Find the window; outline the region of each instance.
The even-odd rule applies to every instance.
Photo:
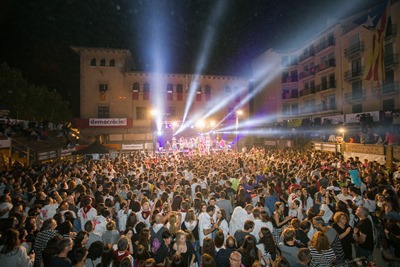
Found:
[[[105,59],[101,59],[100,62],[100,66],[105,66],[106,64],[106,63]]]
[[[282,114],[285,115],[290,115],[290,104],[284,103],[282,107]]]
[[[362,104],[356,104],[352,105],[352,113],[361,113],[362,111]]]
[[[109,65],[110,67],[114,67],[115,65],[115,59],[111,59]]]
[[[290,97],[289,93],[289,89],[285,89],[285,87],[282,91],[282,99],[289,99]]]
[[[196,101],[201,101],[202,99],[202,89],[200,85],[196,85]]]
[[[310,81],[310,88],[312,92],[315,92],[315,81]]]
[[[177,94],[177,99],[178,101],[182,101],[183,99],[183,88],[182,84],[178,84],[176,88]]]
[[[395,103],[394,99],[386,99],[388,100],[383,100],[382,103],[382,107],[384,111],[393,111],[395,108]]]
[[[356,81],[352,83],[352,99],[361,99],[362,97],[362,85],[361,81]]]
[[[108,84],[104,83],[105,84],[99,84],[99,90],[102,94],[103,93],[107,92],[108,88]]]
[[[206,101],[210,101],[211,99],[211,87],[208,85],[205,86],[205,91]]]
[[[90,62],[90,66],[96,66],[96,58],[92,58]]]
[[[150,85],[149,83],[145,83],[143,87],[143,100],[149,100],[150,89]]]
[[[171,84],[167,84],[166,91],[167,89],[167,93],[172,93],[173,91],[173,85]]]
[[[328,106],[330,110],[332,110],[336,109],[336,105],[335,96],[336,98],[335,94],[332,94],[328,96]]]
[[[147,108],[145,107],[136,107],[136,120],[143,120],[147,119],[148,111],[147,113]]]
[[[132,87],[132,100],[139,100],[139,95],[140,87],[139,83],[135,82]]]
[[[298,113],[298,103],[292,103],[291,106],[291,114],[294,115],[298,115],[299,111]]]
[[[326,90],[328,85],[327,82],[327,78],[328,77],[325,76],[321,77],[321,90]]]
[[[167,84],[166,91],[167,89],[167,99],[168,101],[172,101],[173,99],[173,93],[172,95],[173,91],[173,85],[171,84]]]
[[[334,72],[333,74],[330,74],[329,77],[329,88],[336,88],[335,76]]]
[[[99,106],[98,109],[98,118],[109,118],[109,107],[107,106]]]
[[[132,87],[132,90],[135,92],[139,92],[140,91],[140,87],[139,83],[135,82]]]

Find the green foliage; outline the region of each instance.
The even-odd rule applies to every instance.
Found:
[[[62,96],[55,90],[50,91],[44,86],[38,86],[31,84],[24,78],[19,70],[8,67],[6,63],[2,63],[0,66],[0,105],[7,106],[10,110],[10,117],[16,119],[24,119],[28,120],[33,119],[39,120],[46,119],[52,122],[63,122],[71,120],[72,114],[68,102],[62,99]]]

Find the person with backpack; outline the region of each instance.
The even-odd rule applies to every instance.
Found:
[[[166,259],[171,256],[171,249],[172,237],[171,233],[167,230],[162,232],[162,243],[158,249],[156,254],[155,254],[154,258],[157,264],[157,266],[166,266]]]
[[[151,251],[153,255],[156,255],[158,250],[162,244],[163,240],[162,236],[163,232],[168,231],[168,230],[163,224],[163,217],[160,213],[155,216],[155,222],[151,228],[150,229],[150,237]]]

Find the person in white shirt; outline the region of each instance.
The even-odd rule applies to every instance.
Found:
[[[271,222],[269,226],[266,221],[265,223],[262,218],[262,211],[259,209],[261,208],[254,208],[252,212],[252,214],[254,218],[254,224],[255,224],[252,232],[251,233],[256,239],[258,244],[260,238],[258,233],[262,227],[266,227],[268,228],[272,231],[273,227],[272,224]],[[270,228],[272,226],[271,230]]]
[[[252,214],[253,207],[251,204],[247,204],[245,208],[238,206],[235,208],[231,217],[231,220],[229,224],[229,231],[231,235],[234,235],[237,230],[242,229],[243,229],[245,220],[254,220],[254,218]]]
[[[331,218],[332,218],[333,214],[333,213],[329,207],[328,206],[327,198],[329,198],[329,195],[327,195],[323,197],[322,203],[320,207],[320,211],[318,215],[322,217],[325,223],[325,225],[328,225]]]
[[[40,219],[43,220],[43,221],[54,217],[54,216],[57,212],[59,205],[56,201],[51,198],[48,198],[48,199],[44,201],[48,201],[48,204],[43,207],[40,212]]]
[[[123,201],[121,204],[121,208],[118,212],[117,214],[118,220],[118,229],[121,231],[125,232],[126,228],[127,220],[128,216],[131,214],[132,210],[130,209],[129,208],[130,200],[126,201],[128,202]]]
[[[106,230],[106,226],[108,221],[109,221],[110,213],[108,209],[107,208],[103,208],[100,215],[95,217],[93,220],[94,226],[94,232],[98,233],[101,237],[103,235]]]
[[[334,196],[336,201],[339,201],[340,200],[346,203],[347,203],[347,200],[351,200],[354,198],[350,195],[349,195],[347,187],[343,186],[341,188],[341,193],[335,196]]]
[[[81,203],[83,207],[78,210],[77,216],[79,219],[81,224],[81,228],[83,228],[87,221],[92,220],[97,216],[97,210],[91,206],[92,202],[92,198],[88,197],[81,200]]]
[[[302,210],[300,203],[301,202],[297,199],[295,199],[289,207],[288,217],[289,216],[290,216],[294,218],[296,217],[301,220],[303,219],[303,215]]]
[[[216,223],[217,219],[217,214],[220,209],[216,204],[216,198],[212,196],[212,197],[209,198],[209,200],[208,204],[211,205],[215,206],[215,211],[213,217],[213,219]]]
[[[206,213],[204,213],[204,215],[199,218],[199,235],[200,247],[204,246],[203,245],[203,240],[207,237],[212,238],[212,237],[211,233],[218,228],[218,225],[214,223],[214,221],[212,218],[215,212],[215,206],[211,205],[209,205],[208,207],[207,205]]]

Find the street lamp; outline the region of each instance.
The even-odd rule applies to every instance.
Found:
[[[237,110],[236,113],[236,135],[237,149],[238,153],[239,151],[239,146],[238,131],[239,118],[243,113],[243,111],[241,110]]]

